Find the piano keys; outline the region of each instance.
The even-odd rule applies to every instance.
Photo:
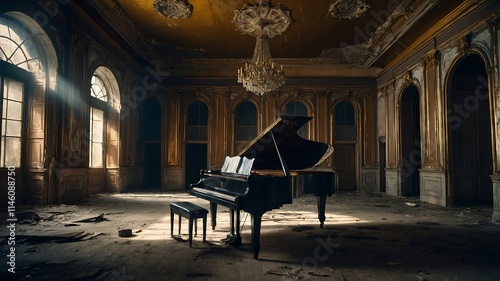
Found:
[[[294,183],[305,194],[313,194],[317,197],[318,217],[322,228],[325,220],[325,212],[326,198],[334,193],[336,182],[336,174],[332,169],[316,167],[332,154],[334,148],[329,144],[303,139],[297,134],[297,130],[312,119],[312,117],[294,116],[283,115],[251,142],[235,157],[226,157],[226,161],[221,170],[200,170],[200,180],[190,186],[190,194],[209,201],[211,217],[212,229],[216,227],[217,204],[230,208],[231,224],[231,232],[228,236],[231,240],[231,244],[236,246],[241,245],[240,224],[240,211],[244,211],[250,214],[251,218],[252,248],[253,255],[256,260],[260,251],[260,236],[262,215],[266,212],[293,202],[293,189]],[[251,168],[243,167],[250,164]]]

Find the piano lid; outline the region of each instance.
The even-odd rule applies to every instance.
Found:
[[[328,144],[304,139],[297,134],[297,130],[312,119],[312,117],[283,115],[268,127],[243,149],[238,155],[250,158],[254,158],[253,168],[258,170],[263,169],[298,170],[311,168],[323,162],[333,151],[333,147]]]

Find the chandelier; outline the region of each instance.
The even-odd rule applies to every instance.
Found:
[[[242,83],[247,90],[255,93],[261,95],[267,92],[274,91],[285,83],[286,77],[282,65],[278,68],[275,62],[272,60],[268,41],[266,37],[257,37],[253,58],[251,63],[246,63],[245,66],[238,69],[238,83]]]
[[[284,10],[279,4],[277,7],[270,7],[268,0],[260,0],[258,5],[245,4],[241,10],[236,10],[233,22],[237,28],[243,33],[256,37],[256,43],[252,60],[250,63],[246,63],[245,66],[238,69],[238,83],[242,83],[245,89],[259,95],[275,90],[282,86],[286,81],[286,77],[282,66],[278,66],[272,59],[268,39],[281,34],[288,29],[291,22],[291,18],[288,11]]]

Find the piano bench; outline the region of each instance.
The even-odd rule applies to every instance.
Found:
[[[178,229],[179,235],[181,232],[181,218],[183,217],[189,219],[189,246],[192,247],[192,236],[193,224],[194,222],[195,237],[197,234],[197,219],[202,217],[203,221],[203,243],[207,242],[206,241],[206,226],[208,210],[204,209],[204,208],[189,202],[171,202],[170,205],[170,209],[171,237],[173,236],[174,220],[174,214],[179,215],[179,222]]]

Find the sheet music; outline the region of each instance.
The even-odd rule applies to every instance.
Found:
[[[246,157],[235,156],[233,157],[226,156],[224,163],[221,169],[221,172],[226,173],[232,173],[244,175],[250,175],[251,170],[253,165],[254,159],[250,159]]]
[[[240,161],[240,163],[239,167],[237,171],[238,174],[246,175],[250,175],[250,174],[255,158],[250,159],[246,157],[242,157]]]
[[[238,168],[240,161],[241,158],[238,156],[231,157],[227,156],[226,157],[222,170],[221,168],[221,172],[230,173],[237,173]]]
[[[226,171],[228,167],[230,162],[231,162],[231,157],[227,156],[226,155],[225,160],[221,169],[221,172],[225,172]]]

